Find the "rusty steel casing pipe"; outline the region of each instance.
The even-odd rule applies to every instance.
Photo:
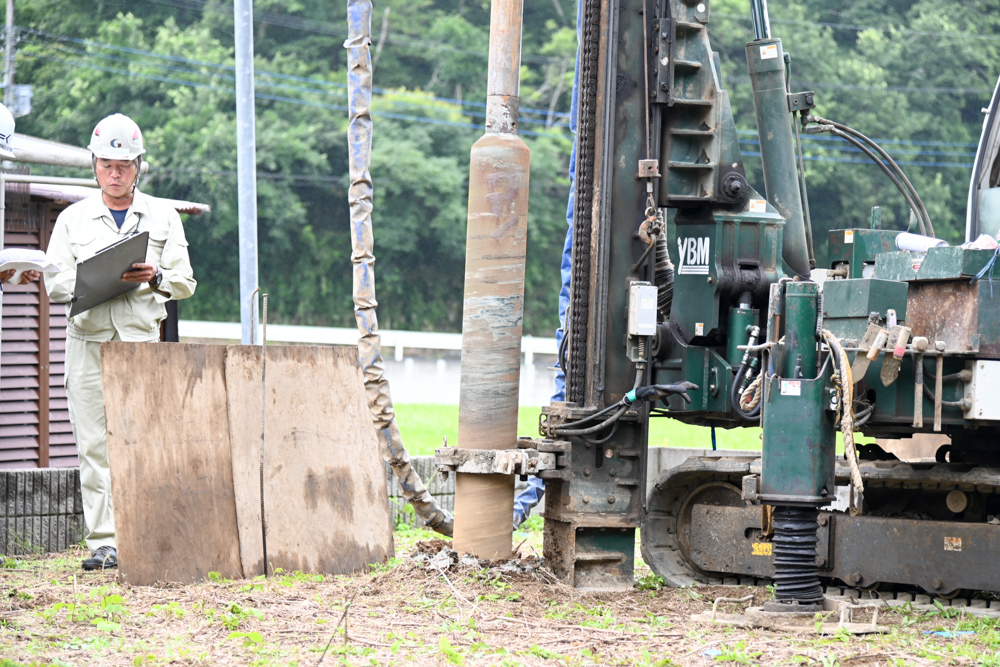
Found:
[[[463,339],[458,438],[459,447],[473,449],[511,449],[516,447],[530,164],[530,151],[517,134],[522,0],[492,0],[486,134],[475,143],[471,151],[465,283],[463,307]],[[513,476],[457,473],[456,486],[454,546],[457,551],[488,559],[506,558],[511,554],[514,483]]]

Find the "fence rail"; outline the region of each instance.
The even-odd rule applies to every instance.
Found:
[[[291,325],[267,324],[267,337],[270,342],[340,345],[356,346],[359,335],[357,329],[351,328],[316,327]],[[382,330],[380,334],[383,348],[393,347],[395,361],[403,361],[405,349],[462,350],[462,335],[457,333],[419,332],[413,331]],[[242,340],[241,323],[180,320],[179,325],[179,334],[181,338],[215,339],[235,341]],[[522,336],[521,348],[527,365],[534,364],[534,354],[557,355],[556,338]],[[257,340],[261,340],[261,331],[257,330]]]

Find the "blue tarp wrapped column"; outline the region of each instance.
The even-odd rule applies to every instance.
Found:
[[[352,248],[354,310],[359,331],[358,351],[368,401],[383,457],[395,471],[404,497],[412,504],[417,515],[431,528],[445,535],[452,535],[454,522],[451,514],[438,506],[411,465],[409,455],[403,444],[395,418],[388,382],[385,378],[376,311],[372,216],[373,185],[369,169],[372,138],[371,102],[372,98],[372,69],[370,52],[372,4],[370,0],[347,0],[349,36],[344,45],[348,52],[348,96],[350,119],[348,134],[350,181],[349,195]]]

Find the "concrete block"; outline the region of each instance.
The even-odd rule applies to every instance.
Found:
[[[931,605],[931,596],[924,594],[916,594],[914,598],[914,603],[918,605]]]
[[[969,601],[969,607],[975,609],[984,609],[988,608],[988,601],[981,599],[973,599]]]
[[[828,586],[825,591],[826,595],[833,597],[843,596],[844,592],[843,588],[835,586]]]
[[[57,469],[40,469],[0,471],[0,553],[11,555],[61,551],[80,542],[83,534],[82,500],[80,496],[79,470],[75,468]]]
[[[897,600],[903,602],[908,602],[913,601],[913,594],[908,592],[897,592],[895,598]]]

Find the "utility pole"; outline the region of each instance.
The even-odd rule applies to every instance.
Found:
[[[254,80],[252,0],[234,0],[236,81],[237,159],[239,247],[240,265],[240,308],[242,328],[242,345],[250,345],[254,337],[252,322],[258,282],[257,211],[255,139],[255,103]]]
[[[14,20],[15,0],[7,0],[6,7],[5,42],[4,93],[4,103],[10,110],[13,104],[14,64],[14,55],[16,39],[16,32],[14,24]]]

